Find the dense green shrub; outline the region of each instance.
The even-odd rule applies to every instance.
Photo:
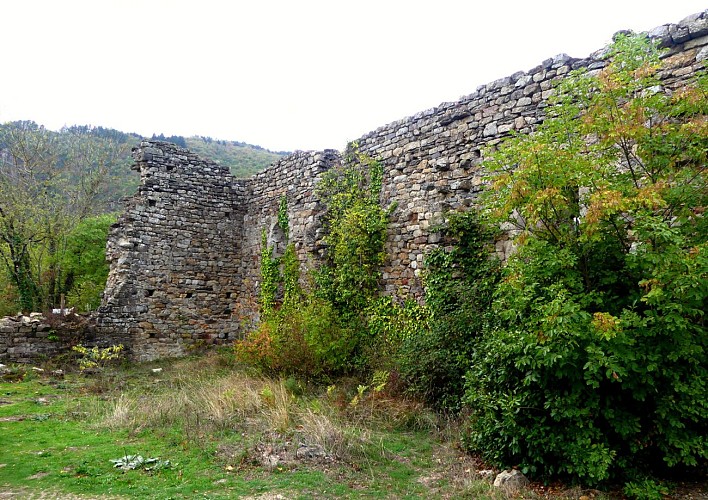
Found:
[[[708,149],[708,80],[701,74],[689,88],[670,94],[662,92],[655,73],[660,66],[657,50],[642,37],[620,37],[611,48],[607,67],[594,76],[579,72],[560,85],[548,118],[534,135],[514,138],[503,145],[487,164],[496,174],[486,202],[491,216],[518,229],[517,252],[509,260],[494,296],[493,309],[497,322],[480,339],[472,351],[465,401],[471,413],[466,445],[497,465],[517,465],[538,475],[565,475],[593,484],[614,476],[705,466],[708,455],[706,439],[708,424],[708,337],[704,320],[708,293],[708,229],[703,211],[707,201],[706,157]]]
[[[490,247],[494,234],[478,220],[477,212],[448,214],[448,222],[441,229],[447,244],[434,250],[426,257],[424,278],[426,294],[426,309],[417,313],[419,320],[415,334],[409,335],[403,340],[398,358],[399,368],[411,391],[440,409],[458,411],[464,390],[464,379],[477,337],[486,329],[491,318],[489,314],[494,287],[499,273],[499,262],[493,255]],[[422,316],[427,316],[425,321],[420,321]]]
[[[370,301],[368,306],[364,313],[366,324],[367,339],[363,356],[367,361],[368,367],[375,370],[392,371],[399,372],[419,361],[415,358],[421,354],[402,349],[407,345],[411,344],[413,338],[428,330],[430,315],[428,308],[411,299],[401,302],[389,296],[382,296]]]
[[[357,344],[357,338],[354,332],[341,325],[340,319],[329,303],[310,294],[302,296],[299,300],[288,303],[271,314],[263,318],[256,329],[248,334],[245,339],[236,345],[236,352],[240,359],[257,367],[269,374],[283,374],[294,375],[307,380],[326,380],[331,375],[344,372],[348,369],[351,355]]]
[[[99,306],[109,272],[109,267],[105,257],[106,243],[110,227],[116,220],[116,214],[104,214],[86,218],[79,222],[63,239],[60,252],[53,258],[55,262],[53,267],[60,270],[63,278],[56,288],[66,295],[66,307],[74,307],[76,312],[87,312],[95,309]],[[4,315],[15,314],[23,308],[16,286],[2,269],[0,273],[0,316]]]

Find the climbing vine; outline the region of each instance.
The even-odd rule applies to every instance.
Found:
[[[391,209],[382,208],[379,201],[383,175],[382,164],[360,153],[354,145],[349,148],[345,164],[326,172],[316,191],[326,208],[324,218],[326,252],[324,263],[314,274],[314,288],[304,289],[301,285],[300,264],[293,244],[289,243],[282,257],[274,258],[264,231],[261,258],[261,325],[236,346],[241,359],[252,362],[268,372],[297,374],[306,378],[323,378],[371,366],[371,354],[380,350],[380,328],[368,328],[367,318],[377,300],[381,265],[384,261],[384,247],[388,217]],[[283,195],[279,204],[277,225],[288,235],[287,199]]]
[[[499,279],[500,265],[498,259],[492,257],[495,232],[480,219],[476,211],[447,213],[445,224],[438,228],[443,237],[444,245],[433,250],[426,256],[424,278],[427,316],[417,322],[418,331],[404,339],[399,355],[399,369],[402,376],[409,384],[409,390],[421,397],[434,406],[449,411],[458,411],[461,407],[464,390],[465,375],[478,338],[492,324],[491,307],[494,291]]]
[[[272,313],[276,303],[276,297],[280,280],[279,259],[273,256],[273,248],[268,246],[266,230],[262,230],[261,258],[260,271],[261,279],[260,286],[261,312],[265,318]]]
[[[302,291],[300,285],[300,264],[293,244],[289,243],[286,248],[285,252],[281,259],[283,291],[284,299],[284,304],[288,304],[296,302],[301,298]]]
[[[289,236],[289,226],[288,207],[287,198],[284,194],[280,199],[277,216],[277,223],[278,227],[282,230],[286,238],[290,237]]]
[[[333,304],[340,313],[348,317],[360,315],[370,300],[376,296],[380,278],[380,268],[385,259],[384,247],[389,216],[394,207],[383,208],[379,200],[382,187],[383,167],[379,162],[358,151],[358,146],[354,143],[348,147],[345,165],[326,172],[316,190],[327,208],[324,218],[326,253],[324,265],[320,268],[317,278],[319,293]]]

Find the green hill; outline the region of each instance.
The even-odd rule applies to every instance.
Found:
[[[242,142],[212,139],[212,137],[194,136],[185,138],[185,147],[205,158],[210,159],[230,168],[233,175],[241,178],[250,176],[262,170],[289,153],[285,152],[274,152],[261,147],[248,144]]]

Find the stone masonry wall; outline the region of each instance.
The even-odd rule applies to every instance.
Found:
[[[485,172],[481,168],[485,150],[499,143],[512,132],[527,133],[544,120],[544,110],[555,81],[580,67],[596,72],[606,64],[601,58],[606,49],[602,49],[585,59],[576,59],[563,54],[546,60],[528,72],[520,72],[479,87],[471,94],[455,102],[447,103],[382,127],[359,139],[360,150],[385,163],[383,203],[388,204],[395,201],[399,208],[393,215],[387,247],[389,259],[384,270],[385,287],[389,293],[400,295],[411,293],[415,298],[422,294],[421,282],[418,278],[424,256],[440,239],[439,234],[429,232],[429,228],[441,222],[446,211],[462,209],[473,205],[483,185]],[[650,34],[661,39],[669,51],[665,60],[666,68],[661,76],[665,86],[670,89],[679,87],[697,71],[703,68],[708,55],[708,10],[686,19],[677,25],[665,25],[654,30]],[[499,241],[497,247],[502,259],[510,249],[509,241]]]
[[[257,308],[256,303],[259,294],[258,287],[260,276],[260,261],[262,241],[262,231],[266,232],[268,245],[273,247],[275,256],[283,255],[287,242],[293,242],[299,259],[305,268],[312,265],[312,259],[320,248],[321,233],[319,219],[321,212],[319,201],[315,195],[315,185],[321,173],[339,163],[340,159],[338,152],[330,149],[323,152],[297,152],[279,161],[264,171],[257,174],[248,182],[247,211],[243,223],[243,245],[239,270],[239,276],[244,276],[236,308],[242,320],[252,321]],[[290,235],[284,235],[278,224],[278,212],[282,197],[287,201]]]
[[[429,229],[443,221],[445,212],[472,206],[483,187],[485,174],[481,167],[484,150],[499,143],[512,132],[528,133],[544,119],[544,110],[556,80],[565,76],[572,70],[582,68],[597,71],[606,65],[602,58],[605,48],[584,59],[576,59],[563,54],[550,58],[526,72],[520,72],[479,87],[470,95],[379,128],[356,141],[361,151],[382,162],[385,166],[382,202],[386,207],[395,201],[397,207],[392,216],[386,248],[389,257],[384,269],[384,286],[387,293],[401,297],[420,298],[423,292],[420,274],[424,257],[440,240],[440,235]],[[250,203],[246,228],[249,233],[245,239],[250,250],[242,268],[242,276],[254,285],[259,278],[260,229],[273,230],[280,194],[288,192],[291,212],[298,209],[294,204],[299,198],[293,195],[306,186],[308,210],[316,210],[318,200],[308,197],[315,179],[305,179],[319,170],[292,168],[300,157],[324,153],[297,153],[250,179],[249,184],[258,201]],[[661,78],[668,89],[678,88],[697,71],[703,68],[708,55],[708,10],[687,18],[677,24],[667,24],[652,30],[650,35],[661,40],[668,49]],[[314,240],[299,237],[319,228],[311,223],[317,212],[308,215],[308,227],[301,227],[298,217],[291,221],[291,236],[300,250],[301,262],[319,250]],[[510,242],[501,240],[496,246],[502,258],[510,251]],[[328,165],[337,161],[332,151],[328,151]]]
[[[225,169],[174,146],[163,143],[144,142],[135,155],[144,183],[111,233],[108,249],[111,272],[98,322],[105,331],[116,330],[131,338],[139,359],[183,353],[187,345],[202,340],[209,342],[238,336],[240,323],[255,316],[258,290],[261,235],[265,229],[269,243],[281,254],[286,239],[276,224],[280,198],[287,197],[291,240],[304,267],[316,260],[321,251],[319,217],[321,210],[313,191],[320,174],[341,160],[335,151],[294,153],[247,181],[234,181]],[[419,276],[425,255],[441,238],[430,229],[443,220],[446,211],[473,206],[485,180],[481,165],[485,149],[496,145],[513,131],[528,133],[543,120],[547,99],[552,94],[554,81],[581,67],[596,71],[603,67],[602,50],[582,60],[559,55],[526,72],[519,72],[480,87],[470,95],[382,127],[357,140],[360,150],[385,164],[382,204],[396,203],[389,230],[383,285],[389,294],[419,298],[423,291]],[[708,60],[708,10],[672,24],[659,27],[651,31],[669,50],[661,77],[668,91],[682,86]],[[500,241],[497,248],[502,256],[509,250],[508,242]]]
[[[79,344],[86,345],[97,345],[95,333],[85,318],[72,315],[64,317],[53,315],[48,318],[39,313],[31,313],[28,317],[21,314],[0,318],[0,362],[27,363],[40,362],[71,350],[72,346]],[[120,343],[110,336],[100,340],[101,346]]]
[[[231,310],[242,283],[239,270],[243,245],[242,232],[246,206],[243,202],[247,197],[245,183],[233,178],[227,169],[169,143],[159,142],[145,142],[134,152],[135,168],[141,173],[141,187],[111,231],[106,254],[112,268],[97,319],[99,330],[105,333],[123,333],[135,359],[146,359],[182,355],[188,346],[213,343],[234,336],[239,329]]]

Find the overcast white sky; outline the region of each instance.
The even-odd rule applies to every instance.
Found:
[[[349,141],[385,124],[475,91],[477,86],[531,67],[561,52],[580,58],[604,46],[618,29],[646,30],[706,9],[705,0],[483,0],[231,0],[1,0],[0,4],[2,65],[0,81],[0,121],[30,119],[54,129],[73,124],[101,125],[139,134],[200,135],[252,143],[274,150],[341,148]]]

